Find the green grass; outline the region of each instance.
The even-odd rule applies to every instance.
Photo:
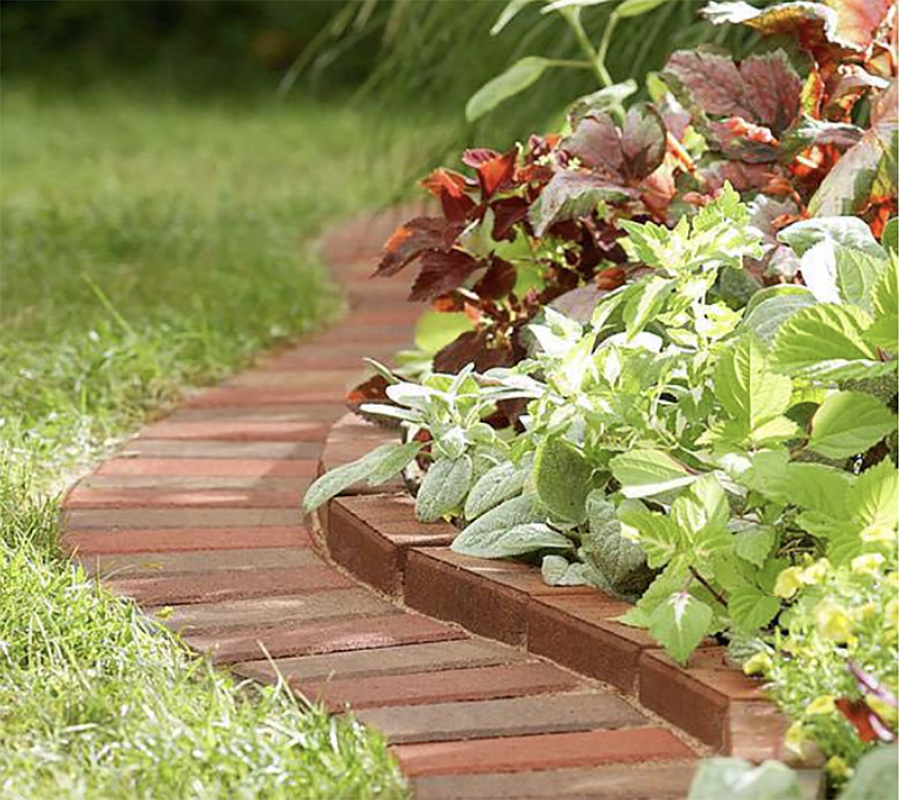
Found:
[[[186,385],[209,382],[237,368],[261,347],[319,326],[341,312],[341,301],[309,246],[323,222],[385,201],[419,147],[427,146],[428,132],[396,119],[381,129],[368,109],[294,98],[282,107],[263,100],[184,101],[139,87],[99,87],[66,98],[35,85],[7,81],[2,100],[2,334],[0,490],[0,792],[4,798],[217,798],[396,797],[406,790],[380,739],[349,721],[336,721],[281,692],[240,685],[209,668],[127,602],[112,597],[61,557],[57,545],[58,490],[72,475],[149,415],[174,401]]]

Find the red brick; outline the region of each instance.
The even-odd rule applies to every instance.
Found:
[[[308,403],[313,404],[333,403],[338,404],[345,402],[347,389],[343,386],[319,388],[282,386],[273,388],[234,386],[223,386],[207,390],[191,399],[185,404],[186,408],[227,407],[243,406],[256,407],[261,406]]]
[[[221,550],[234,549],[307,546],[311,544],[308,532],[302,526],[274,526],[255,528],[175,528],[116,530],[82,530],[65,532],[61,540],[67,551],[88,554],[191,551],[196,550]]]
[[[231,489],[261,491],[303,491],[311,482],[310,478],[252,476],[189,476],[167,475],[94,475],[82,479],[78,485],[82,488],[94,489],[169,490],[186,491]]]
[[[339,396],[335,401],[323,403],[278,403],[262,404],[212,405],[197,407],[183,407],[165,419],[166,423],[264,423],[268,424],[309,423],[333,424],[347,412],[343,396]],[[255,387],[251,391],[258,392],[263,391]],[[238,391],[249,391],[244,388]]]
[[[232,630],[209,636],[186,635],[187,642],[196,649],[212,652],[213,660],[218,663],[258,660],[265,657],[266,651],[273,658],[389,647],[411,643],[449,640],[463,638],[463,632],[418,615],[392,613],[382,616],[344,618],[272,629]],[[260,641],[266,649],[260,647]]]
[[[416,800],[545,800],[552,798],[561,800],[682,800],[687,796],[695,769],[694,762],[664,762],[621,765],[525,772],[421,777],[413,782],[413,793]]]
[[[608,692],[586,691],[574,693],[533,695],[524,697],[363,710],[355,713],[356,718],[386,735],[391,743],[431,742],[589,730],[601,728],[614,729],[648,724],[648,720],[620,698]],[[507,646],[507,650],[519,652]]]
[[[140,576],[167,576],[183,574],[275,568],[305,568],[326,566],[321,558],[308,548],[258,548],[242,550],[220,550],[119,554],[78,554],[77,559],[88,573],[111,578],[128,578]]]
[[[77,485],[66,497],[63,505],[67,508],[163,508],[167,507],[218,508],[298,508],[309,482],[290,491],[230,489],[226,490],[196,490],[188,491],[117,488],[88,488]]]
[[[140,431],[139,438],[145,438],[189,440],[193,439],[243,441],[324,441],[329,426],[316,423],[225,422],[198,422],[188,423],[160,422],[146,426]]]
[[[509,665],[434,672],[415,672],[402,675],[361,678],[335,678],[328,681],[299,681],[296,685],[306,697],[323,702],[331,710],[340,710],[347,704],[356,709],[404,705],[414,705],[511,697],[571,689],[578,685],[577,678],[549,664],[538,662]]]
[[[694,753],[670,732],[659,728],[648,727],[616,731],[607,730],[492,739],[481,739],[462,742],[409,744],[395,747],[394,751],[405,773],[410,776],[490,773],[541,770],[623,763],[685,759],[693,758]]]
[[[318,336],[316,340],[317,344],[326,345],[353,343],[364,349],[369,347],[373,343],[383,344],[387,343],[399,347],[408,346],[411,341],[412,329],[408,326],[389,324],[376,325],[354,324],[355,320],[351,316],[342,324]]]
[[[112,590],[146,605],[185,604],[271,595],[310,592],[352,586],[352,582],[330,567],[313,567],[305,569],[286,568],[228,571],[186,575],[113,579],[106,583]]]
[[[299,509],[277,508],[244,508],[238,509],[192,508],[97,509],[74,509],[65,511],[61,520],[63,528],[74,530],[83,529],[186,528],[203,527],[214,528],[237,527],[296,526],[301,520]]]
[[[125,443],[119,455],[124,458],[152,458],[176,460],[181,459],[211,460],[217,459],[280,461],[289,460],[311,460],[318,462],[325,442],[299,442],[202,440],[133,439]]]
[[[318,463],[314,460],[289,459],[285,460],[262,459],[197,458],[116,458],[105,462],[95,473],[101,476],[124,475],[149,475],[193,477],[197,476],[316,477]]]
[[[527,644],[529,651],[550,657],[569,668],[611,684],[628,693],[637,692],[638,663],[642,652],[656,645],[645,632],[611,621],[613,617],[622,614],[630,606],[599,593],[587,596],[536,597],[528,607]]]
[[[549,587],[544,585],[534,567],[509,561],[476,559],[458,555],[446,548],[416,548],[407,555],[404,583],[404,599],[408,605],[433,616],[454,621],[479,634],[514,644],[523,644],[526,635],[528,606],[534,594],[557,596],[592,594],[592,590],[581,587]]]
[[[340,389],[345,390],[365,379],[366,373],[363,369],[352,369],[328,370],[288,370],[280,372],[272,371],[261,372],[252,369],[238,374],[225,381],[219,388],[252,388],[277,389],[282,388],[315,390],[320,389]]]
[[[363,368],[363,357],[373,358],[383,363],[391,360],[397,349],[396,345],[375,344],[368,346],[360,343],[336,344],[319,347],[313,343],[261,361],[255,368],[258,371],[284,371],[296,369],[324,369]]]

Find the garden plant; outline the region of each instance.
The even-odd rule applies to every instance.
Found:
[[[638,84],[612,81],[604,61],[617,22],[664,5],[660,0],[623,0],[608,17],[605,33],[595,46],[581,24],[597,0],[557,0],[538,9],[561,17],[582,45],[584,59],[571,63],[529,56],[474,94],[466,111],[475,119],[535,83],[547,69],[587,69],[597,74],[598,90],[573,102],[561,131],[532,136],[506,153],[471,148],[461,156],[467,172],[439,168],[424,181],[441,213],[408,221],[387,242],[378,275],[416,269],[409,300],[432,304],[423,324],[433,331],[446,314],[442,345],[408,358],[398,371],[383,367],[349,398],[360,414],[398,428],[398,440],[322,477],[310,488],[304,505],[311,510],[360,480],[375,485],[405,473],[420,521],[452,520],[460,527],[453,550],[476,557],[527,560],[553,585],[590,584],[634,604],[620,621],[645,629],[682,665],[703,642],[719,640],[791,719],[786,743],[800,755],[822,754],[831,789],[850,797],[881,797],[896,770],[898,450],[897,425],[898,290],[896,4],[887,0],[784,3],[757,8],[741,2],[709,4],[703,14],[714,25],[746,25],[760,35],[758,51],[740,60],[706,47],[675,53],[646,87],[650,100],[630,103]],[[702,767],[694,796],[717,797],[742,783],[746,796],[800,796],[790,770],[723,760]],[[512,0],[495,25],[496,32],[534,3]]]

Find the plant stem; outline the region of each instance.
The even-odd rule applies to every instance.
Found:
[[[705,588],[710,592],[713,596],[723,607],[727,608],[727,599],[717,590],[691,565],[689,569],[693,577]]]
[[[594,69],[594,65],[590,61],[586,60],[549,59],[548,59],[547,61],[549,66],[556,67],[563,67],[585,69]]]
[[[605,63],[614,30],[619,20],[618,14],[612,13],[609,18],[603,32],[596,54],[596,65],[598,73],[602,75],[601,79],[607,87],[615,85],[606,67]]]
[[[579,11],[566,8],[560,12],[572,29],[579,46],[587,58],[601,85],[607,87],[611,84],[610,77],[604,66],[599,63],[598,55],[580,20]]]

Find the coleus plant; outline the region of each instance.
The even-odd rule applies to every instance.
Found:
[[[702,50],[675,53],[661,75],[671,91],[655,105],[641,103],[625,113],[621,104],[637,89],[633,81],[614,85],[602,65],[609,37],[593,48],[579,23],[583,2],[546,3],[545,11],[562,14],[585,47],[585,61],[574,66],[596,70],[602,88],[572,105],[565,133],[533,138],[505,154],[483,149],[465,151],[462,161],[472,174],[439,168],[423,183],[438,201],[442,216],[414,218],[389,239],[376,274],[387,276],[418,265],[410,300],[429,302],[436,311],[465,313],[471,326],[435,354],[432,367],[436,372],[454,372],[470,361],[480,370],[514,364],[525,354],[520,331],[545,304],[584,285],[594,286],[594,294],[619,287],[641,267],[630,261],[620,243],[624,220],[651,220],[668,224],[717,195],[726,179],[747,198],[756,197],[755,224],[766,233],[761,257],[745,260],[753,278],[744,280],[743,295],[764,284],[803,281],[794,253],[776,237],[780,228],[807,216],[863,215],[878,237],[887,218],[896,211],[896,59],[890,45],[896,40],[896,4],[891,0],[835,0],[830,3],[796,2],[757,9],[744,3],[713,3],[704,12],[714,24],[737,23],[792,43],[791,51],[775,50],[736,63],[728,55]],[[479,92],[475,109],[482,112],[531,84],[504,74]],[[661,3],[638,1],[617,6],[607,25],[624,16],[646,12]],[[527,4],[512,2],[498,21],[498,31]],[[361,396],[378,396],[385,384],[378,378]],[[521,62],[510,70],[521,79]]]
[[[726,186],[718,199],[671,229],[655,223],[624,222],[628,255],[654,270],[600,300],[587,327],[548,308],[529,327],[529,356],[514,367],[429,377],[422,385],[400,383],[388,391],[400,408],[368,406],[367,411],[401,417],[413,436],[423,428],[431,434],[431,467],[415,501],[420,519],[455,518],[463,527],[452,548],[474,556],[537,559],[550,583],[590,583],[638,602],[622,621],[646,628],[681,662],[711,633],[747,634],[774,625],[810,563],[824,557],[837,567],[874,554],[896,567],[897,500],[896,441],[897,308],[896,222],[886,229],[890,254],[857,218],[827,218],[798,222],[780,234],[815,278],[810,287],[776,286],[757,293],[745,307],[734,309],[717,296],[722,275],[759,255],[761,238],[736,192]],[[310,508],[364,476],[351,464],[320,479],[306,499]],[[518,397],[529,400],[518,431],[485,425],[497,401]],[[397,444],[380,457],[412,460],[422,446]]]

